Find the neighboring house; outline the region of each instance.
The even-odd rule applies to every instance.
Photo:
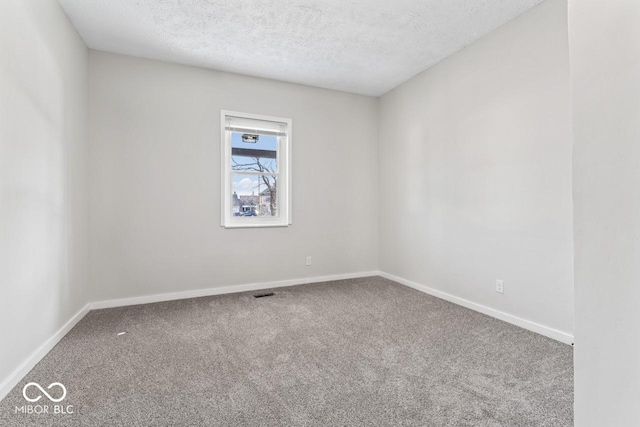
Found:
[[[259,203],[259,196],[253,195],[243,195],[237,196],[240,204],[240,208],[239,212],[245,212],[253,210],[257,211]]]
[[[264,189],[260,194],[259,204],[260,208],[260,212],[265,215],[272,215],[271,208],[271,193],[268,189]]]

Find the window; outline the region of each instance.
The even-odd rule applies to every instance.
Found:
[[[291,224],[291,161],[291,133],[292,123],[290,119],[227,111],[221,111],[222,145],[222,226],[229,228],[238,227],[257,227],[286,226]]]

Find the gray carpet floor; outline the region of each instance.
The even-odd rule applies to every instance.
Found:
[[[48,354],[0,404],[0,426],[60,425],[69,426],[239,426],[573,426],[573,380],[572,347],[377,277],[276,289],[271,297],[254,299],[252,292],[92,311]],[[73,415],[15,414],[15,407],[27,404],[22,395],[24,384],[34,381],[46,386],[56,381],[65,384],[68,394],[62,405],[73,405]]]

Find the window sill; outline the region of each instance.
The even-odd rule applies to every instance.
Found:
[[[286,223],[262,223],[252,222],[254,223],[249,223],[225,224],[221,226],[226,229],[247,228],[278,228],[287,227],[292,224]]]

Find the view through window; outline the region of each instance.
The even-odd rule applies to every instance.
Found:
[[[242,113],[223,112],[223,140],[224,200],[223,225],[227,227],[256,226],[281,226],[290,224],[289,169],[289,160],[291,125],[291,119],[278,118]]]

